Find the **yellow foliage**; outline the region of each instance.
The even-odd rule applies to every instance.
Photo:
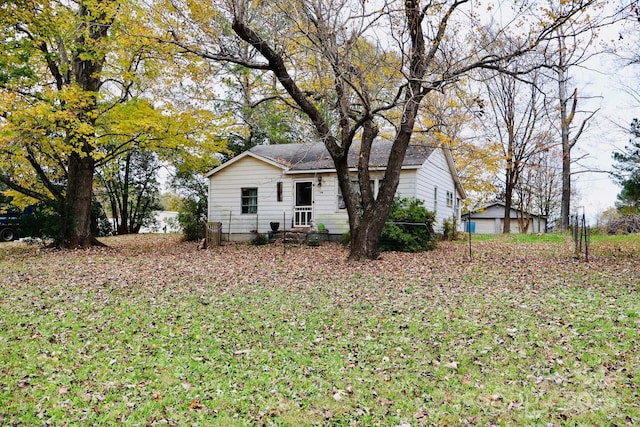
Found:
[[[58,186],[66,181],[66,169],[70,155],[91,156],[99,165],[135,146],[156,150],[163,159],[205,171],[218,161],[215,153],[226,150],[226,143],[217,131],[230,125],[228,119],[189,105],[173,105],[169,98],[163,97],[162,102],[155,102],[154,97],[163,95],[165,86],[189,78],[174,62],[175,47],[154,41],[154,26],[138,14],[133,1],[86,0],[81,3],[89,12],[83,18],[78,12],[77,5],[35,0],[24,3],[10,0],[0,10],[0,64],[15,64],[13,73],[4,82],[4,68],[0,68],[0,109],[5,114],[0,121],[0,173],[18,185],[46,197],[54,197],[47,188],[45,180]],[[99,92],[85,91],[70,71],[74,59],[104,62],[97,76],[102,83]],[[110,25],[107,37],[91,38],[89,22]],[[192,74],[196,83],[205,78],[201,72]]]

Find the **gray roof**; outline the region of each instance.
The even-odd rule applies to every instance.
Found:
[[[248,150],[256,155],[270,160],[283,166],[291,171],[299,171],[336,169],[328,151],[323,143],[258,145]],[[402,167],[421,166],[434,150],[434,146],[422,145],[409,145]],[[371,168],[386,167],[392,145],[392,141],[374,141],[371,152],[369,164]],[[350,167],[356,168],[360,144],[354,144],[349,151],[348,163]]]

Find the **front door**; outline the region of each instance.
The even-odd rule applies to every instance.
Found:
[[[295,195],[294,218],[294,227],[307,227],[311,225],[313,214],[313,185],[312,181],[299,181],[295,183]]]

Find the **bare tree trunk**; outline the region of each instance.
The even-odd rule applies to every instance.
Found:
[[[515,156],[515,146],[517,142],[516,140],[514,122],[514,104],[508,103],[506,118],[508,144],[507,145],[507,164],[505,176],[505,207],[503,223],[503,234],[509,234],[511,231],[511,210],[513,203],[513,196],[514,190],[518,182],[518,168],[520,167]]]
[[[563,139],[562,172],[562,182],[561,205],[561,214],[560,227],[561,231],[566,231],[569,226],[571,191],[571,151],[566,147]]]
[[[89,156],[82,156],[76,153],[71,153],[68,163],[68,186],[65,201],[65,208],[63,214],[63,231],[62,246],[72,248],[76,247],[85,248],[98,243],[92,233],[91,225],[92,217],[91,213],[92,193],[93,176],[95,168],[94,160]]]
[[[509,234],[511,230],[511,220],[510,216],[512,205],[512,200],[513,192],[511,186],[507,186],[505,193],[505,204],[503,224],[503,228],[502,232],[505,234]]]
[[[562,179],[561,208],[560,229],[565,232],[569,227],[569,220],[571,208],[571,179],[572,175],[571,170],[571,151],[577,143],[589,120],[596,114],[598,110],[592,112],[576,127],[574,123],[577,110],[578,98],[578,88],[574,89],[572,94],[568,95],[567,91],[569,78],[568,74],[568,70],[571,65],[566,57],[572,53],[567,50],[565,39],[570,36],[565,35],[561,28],[558,31],[558,41],[559,47],[557,71],[559,88],[559,98],[560,120],[562,155]],[[572,133],[572,126],[574,130]]]
[[[125,158],[125,166],[124,177],[121,184],[122,188],[120,214],[121,221],[116,234],[122,235],[130,234],[129,207],[129,189],[130,167],[132,152],[129,152]]]
[[[569,128],[572,119],[568,119],[567,106],[568,99],[566,94],[567,78],[566,71],[564,65],[564,55],[563,51],[564,45],[562,37],[559,58],[558,76],[559,92],[559,109],[561,128],[562,166],[562,181],[561,202],[560,225],[560,230],[564,231],[568,230],[570,210],[571,186],[571,146],[569,138]]]

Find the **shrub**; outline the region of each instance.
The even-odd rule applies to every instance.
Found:
[[[63,232],[62,216],[60,215],[61,205],[59,201],[51,200],[52,201],[42,202],[29,206],[20,217],[19,222],[18,231],[19,237],[29,237],[39,239],[51,239],[55,242],[59,241]],[[99,237],[107,236],[113,234],[113,229],[111,224],[103,209],[102,204],[94,200],[91,205],[91,231],[94,236]]]
[[[204,236],[204,229],[206,222],[206,199],[198,199],[191,197],[189,197],[182,200],[177,217],[177,221],[183,232],[185,240],[190,241],[200,241]]]
[[[451,217],[444,220],[443,225],[443,234],[442,236],[443,240],[452,241],[458,239],[458,233],[456,228],[454,219]]]
[[[21,216],[20,219],[19,235],[22,237],[27,237],[59,240],[62,232],[62,218],[59,212],[60,210],[59,204],[53,201],[47,203],[41,202],[28,208],[28,213]]]
[[[393,201],[389,215],[381,236],[380,249],[384,251],[391,250],[409,252],[416,252],[428,250],[435,248],[435,235],[433,229],[433,225],[436,221],[434,212],[428,211],[424,206],[421,200],[414,198],[397,198]]]
[[[610,220],[607,225],[607,230],[608,234],[625,234],[640,233],[640,214],[633,214],[629,215],[625,215],[619,218]]]
[[[265,245],[269,243],[269,239],[267,235],[260,233],[256,233],[254,238],[251,240],[251,244],[258,246],[263,245]]]

